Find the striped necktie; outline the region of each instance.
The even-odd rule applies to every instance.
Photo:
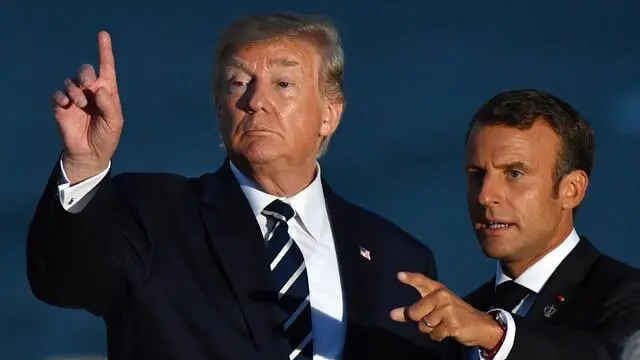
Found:
[[[275,200],[264,208],[262,212],[272,225],[268,226],[269,230],[266,235],[267,260],[270,265],[271,275],[278,292],[278,304],[286,312],[286,319],[282,325],[282,330],[289,343],[289,360],[295,360],[313,359],[313,348],[310,299],[309,295],[308,278],[303,256],[298,246],[289,235],[287,221],[294,216],[294,211],[291,206],[279,200]]]

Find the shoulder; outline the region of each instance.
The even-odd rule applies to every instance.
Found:
[[[593,277],[598,276],[603,278],[603,282],[607,282],[612,286],[620,288],[620,287],[625,288],[629,286],[635,287],[640,291],[640,269],[631,266],[623,262],[602,253],[594,265],[591,273]]]

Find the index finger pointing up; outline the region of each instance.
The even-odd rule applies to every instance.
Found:
[[[107,80],[114,81],[116,80],[115,63],[114,55],[113,54],[111,38],[108,32],[102,31],[98,34],[99,60],[99,77]]]

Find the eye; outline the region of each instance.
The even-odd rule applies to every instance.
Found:
[[[525,174],[522,171],[518,170],[509,170],[508,173],[507,173],[510,178],[517,178]]]
[[[246,82],[241,81],[237,80],[233,80],[230,82],[231,86],[236,87],[240,87],[246,85]]]
[[[484,177],[487,174],[483,171],[473,170],[467,172],[467,177],[469,181],[476,182],[482,182]]]
[[[290,82],[284,81],[280,81],[277,83],[279,87],[284,88],[288,88],[294,85]]]

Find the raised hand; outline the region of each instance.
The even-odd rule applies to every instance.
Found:
[[[489,350],[499,343],[504,329],[489,315],[476,309],[458,297],[443,285],[419,273],[400,273],[397,278],[403,283],[414,287],[422,297],[419,301],[409,306],[393,309],[390,314],[392,319],[399,322],[416,322],[420,331],[429,335],[433,340],[441,341],[448,337],[452,337],[458,342],[467,346],[479,346]]]
[[[56,91],[53,96],[53,108],[56,120],[62,137],[64,149],[63,164],[65,172],[72,184],[79,182],[98,174],[106,168],[116,149],[123,127],[123,117],[116,76],[115,63],[110,35],[103,31],[98,34],[99,62],[99,73],[98,77],[92,65],[86,64],[81,67],[77,76],[64,81],[64,91]]]

